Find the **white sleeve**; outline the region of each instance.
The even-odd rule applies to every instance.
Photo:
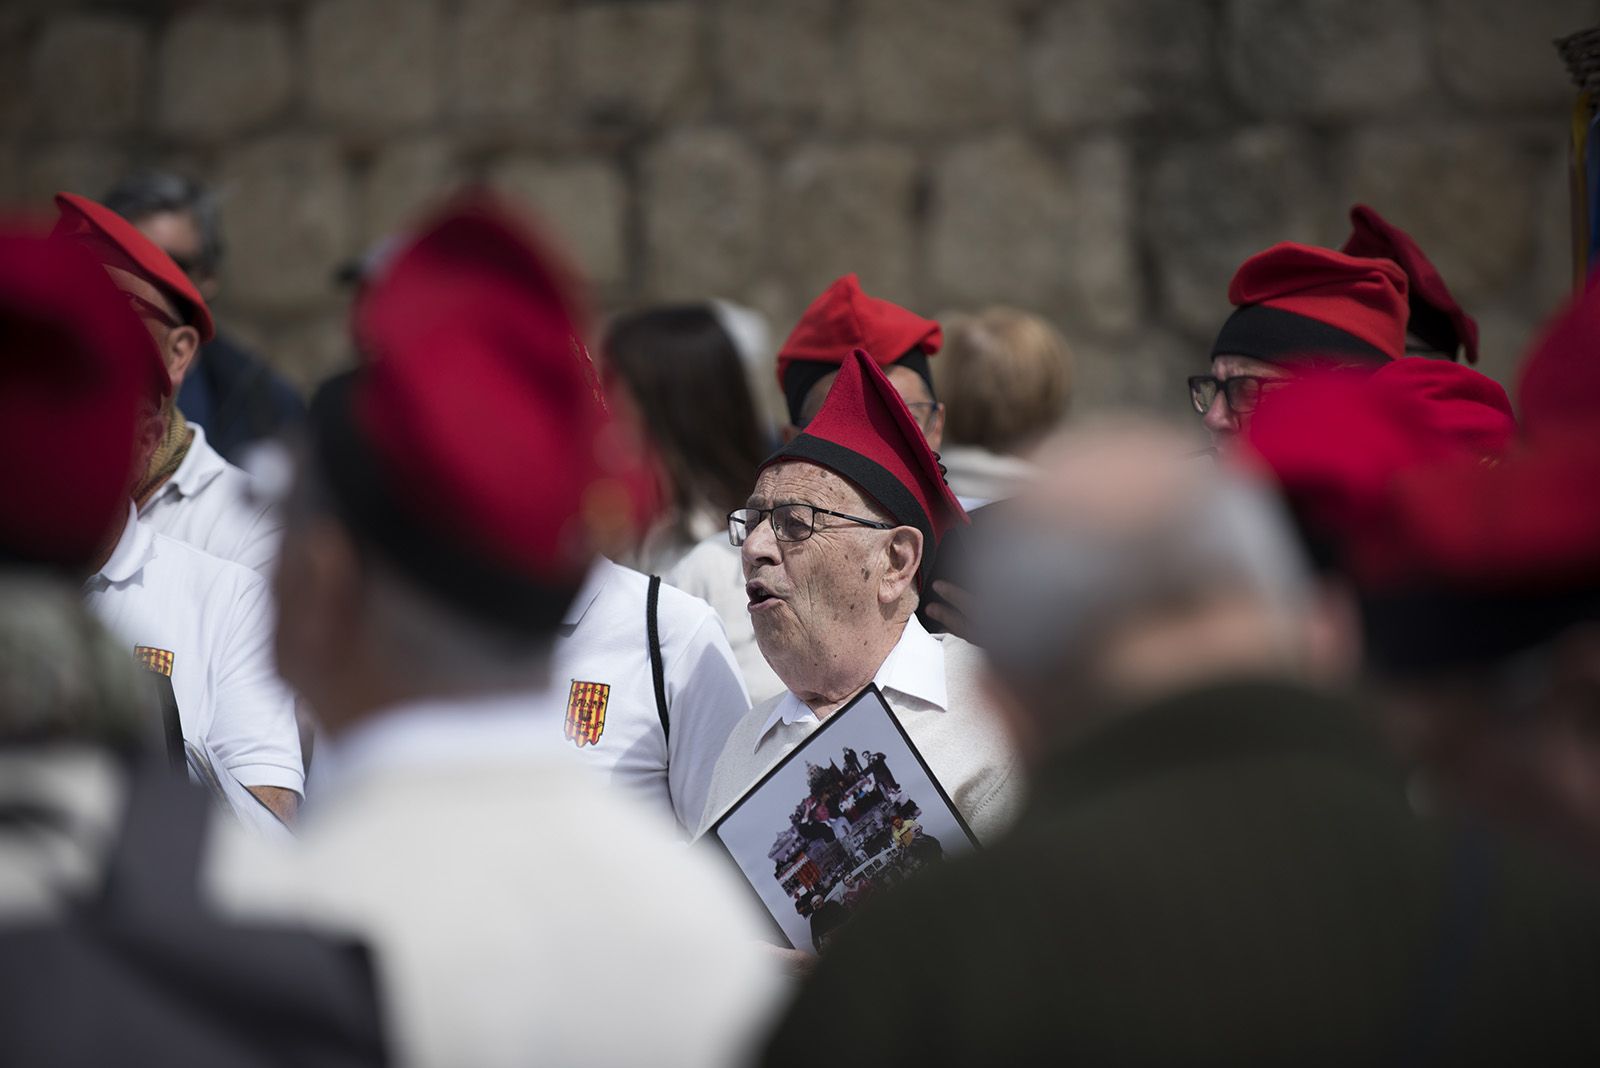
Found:
[[[743,678],[718,616],[702,605],[701,619],[681,648],[668,649],[663,642],[664,669],[670,721],[668,744],[668,784],[674,810],[680,825],[692,835],[698,828],[706,804],[715,766],[730,733],[751,707]]]
[[[246,786],[273,786],[304,793],[304,774],[292,692],[276,674],[272,644],[273,611],[266,580],[240,569],[241,580],[219,626],[224,634],[217,651],[212,725],[206,741],[222,765]]]

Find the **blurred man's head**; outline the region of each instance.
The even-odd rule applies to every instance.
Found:
[[[1058,425],[1067,410],[1072,390],[1072,353],[1062,336],[1043,318],[1015,309],[994,305],[975,314],[952,317],[946,328],[947,343],[935,377],[947,402],[953,403],[945,428],[952,443],[979,447],[998,454],[1022,455]]]
[[[96,202],[72,193],[58,193],[55,200],[60,212],[53,236],[74,240],[98,260],[144,323],[159,349],[170,380],[170,393],[174,396],[198,355],[200,345],[215,336],[210,311],[197,288],[170,256],[121,216]]]
[[[102,204],[128,221],[165,252],[192,281],[206,300],[214,300],[218,290],[218,278],[223,252],[217,196],[197,182],[172,172],[142,171],[123,177],[102,199]]]
[[[1278,383],[1305,370],[1337,368],[1352,373],[1365,373],[1404,355],[1407,279],[1393,261],[1356,257],[1300,244],[1282,243],[1247,259],[1229,285],[1229,298],[1236,308],[1221,330],[1211,350],[1211,373],[1189,378],[1190,399],[1219,450],[1231,449],[1261,398]]]
[[[354,311],[353,333],[365,363],[321,387],[310,409],[312,440],[289,515],[277,580],[279,668],[336,732],[401,700],[517,689],[538,682],[545,653],[605,531],[641,523],[648,490],[635,437],[616,425],[601,403],[580,337],[580,319],[567,276],[506,208],[490,199],[468,199],[426,224],[363,294]]]
[[[1054,439],[1041,451],[1042,482],[1015,505],[979,550],[969,585],[979,596],[976,623],[1027,752],[1037,752],[1092,717],[1177,691],[1242,677],[1298,677],[1306,671],[1311,637],[1308,574],[1285,516],[1267,489],[1204,458],[1195,458],[1193,438],[1162,425],[1129,419],[1092,425]]]
[[[933,450],[941,448],[945,410],[936,398],[928,359],[940,350],[942,335],[939,323],[916,315],[888,301],[866,295],[854,273],[839,278],[813,302],[777,353],[777,376],[786,400],[790,423],[782,432],[785,442],[801,432],[820,409],[843,363],[859,348],[880,366],[899,394]]]

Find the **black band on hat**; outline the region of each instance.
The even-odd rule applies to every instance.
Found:
[[[1323,321],[1265,305],[1247,305],[1237,309],[1224,324],[1211,350],[1211,357],[1235,355],[1273,362],[1299,357],[1324,355],[1387,362],[1392,356],[1367,341]]]
[[[407,576],[442,601],[482,622],[532,637],[554,633],[581,584],[550,584],[530,577],[511,566],[497,562],[481,547],[465,544],[449,516],[425,517],[404,506],[394,481],[356,425],[352,405],[359,371],[330,378],[317,392],[308,411],[317,464],[326,481],[341,519],[356,538],[377,550]]]
[[[1397,679],[1416,678],[1453,670],[1482,667],[1546,643],[1570,627],[1588,621],[1600,621],[1600,589],[1588,589],[1512,594],[1412,591],[1364,595],[1361,603],[1368,658],[1377,674]]]
[[[1461,341],[1455,325],[1450,316],[1413,293],[1411,297],[1406,331],[1424,343],[1430,352],[1445,354],[1454,359],[1457,354]]]
[[[816,383],[826,376],[839,371],[842,365],[822,360],[794,360],[787,365],[783,380],[783,388],[791,424],[798,427],[801,423],[805,399]],[[903,366],[917,373],[923,380],[928,388],[930,399],[937,400],[927,355],[919,345],[893,362],[890,366]]]
[[[892,474],[877,462],[836,443],[802,433],[772,454],[763,464],[763,468],[784,460],[799,460],[814,463],[836,473],[850,481],[894,518],[900,524],[914,527],[923,533],[924,545],[919,570],[919,586],[931,567],[938,546],[931,519],[911,492]]]

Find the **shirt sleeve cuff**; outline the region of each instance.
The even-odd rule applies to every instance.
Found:
[[[230,766],[227,770],[244,786],[268,786],[291,790],[304,796],[304,774],[297,770],[269,764],[246,764],[235,766]]]

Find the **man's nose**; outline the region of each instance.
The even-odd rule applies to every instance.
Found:
[[[747,575],[755,568],[764,564],[775,564],[780,560],[777,539],[773,533],[770,517],[766,517],[749,531],[741,547],[741,562]]]
[[[1228,403],[1224,392],[1220,387],[1203,416],[1203,425],[1212,432],[1238,432],[1240,428],[1238,419]]]

